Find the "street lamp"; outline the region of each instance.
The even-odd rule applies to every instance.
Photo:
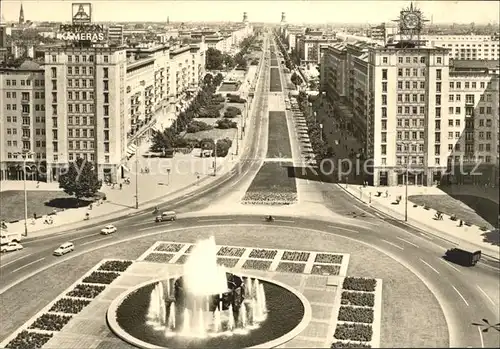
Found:
[[[18,152],[14,154],[19,155],[22,157],[23,161],[23,179],[24,201],[24,236],[27,237],[28,235],[28,228],[27,224],[28,218],[28,202],[27,198],[26,177],[27,173],[26,168],[26,163],[27,159],[31,157],[34,153],[31,151],[25,151],[21,152]]]
[[[138,146],[138,142],[136,138],[136,142],[135,161],[136,168],[135,171],[135,208],[138,209],[139,209],[139,203],[138,194],[139,188],[138,177],[139,167],[139,163],[138,156],[139,158]]]
[[[213,162],[214,170],[214,176],[218,175],[217,174],[217,141],[219,140],[215,139],[214,142],[214,164]]]
[[[170,174],[171,170],[169,167],[167,170],[167,185],[171,184],[170,183]]]

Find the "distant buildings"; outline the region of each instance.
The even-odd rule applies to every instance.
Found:
[[[124,44],[124,29],[122,25],[112,25],[107,28],[108,34],[107,32],[108,40],[109,44],[113,45],[117,45],[120,46]]]
[[[498,61],[500,58],[500,43],[498,39],[491,36],[483,35],[482,36],[476,35],[426,35],[421,37],[427,47],[442,47],[448,49],[450,58],[465,60],[494,60]]]

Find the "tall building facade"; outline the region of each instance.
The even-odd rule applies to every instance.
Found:
[[[0,110],[2,114],[0,118],[0,180],[20,180],[24,177],[23,164],[23,156],[19,153],[32,152],[30,156],[26,171],[27,179],[36,180],[45,180],[46,174],[46,136],[45,99],[45,75],[43,67],[33,62],[28,61],[17,67],[6,67],[0,68]]]
[[[410,184],[430,185],[458,166],[486,168],[482,176],[494,180],[497,176],[499,142],[498,74],[494,68],[467,68],[472,63],[455,66],[450,61],[448,50],[441,48],[417,48],[369,47],[366,43],[331,46],[322,50],[324,54],[321,79],[321,85],[336,117],[342,120],[365,144],[367,157],[373,161],[373,184],[378,185],[391,185],[402,184],[408,167]]]
[[[57,180],[60,172],[67,164],[80,157],[96,164],[97,173],[101,179],[116,181],[126,151],[127,141],[127,117],[125,113],[126,81],[126,51],[112,48],[82,47],[49,48],[45,54],[46,140],[46,152],[48,180]]]

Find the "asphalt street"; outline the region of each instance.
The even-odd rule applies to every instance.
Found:
[[[364,224],[363,228],[331,221],[300,217],[300,211],[287,217],[279,215],[273,223],[266,223],[263,216],[239,215],[230,214],[230,207],[227,215],[198,217],[194,216],[196,211],[208,206],[235,188],[243,178],[253,177],[259,168],[264,145],[261,140],[267,116],[262,112],[266,109],[269,69],[261,69],[259,82],[255,96],[256,100],[255,115],[251,118],[247,145],[243,151],[242,160],[238,170],[232,171],[222,176],[215,182],[183,198],[161,204],[160,210],[174,210],[179,212],[179,219],[172,223],[155,223],[151,210],[139,210],[135,214],[108,221],[116,225],[118,233],[107,236],[100,235],[99,231],[107,222],[103,222],[80,229],[23,241],[24,250],[7,254],[1,258],[0,273],[3,285],[0,291],[0,303],[3,294],[41,271],[91,251],[102,249],[104,256],[107,246],[123,243],[132,244],[143,236],[180,228],[190,228],[203,225],[246,224],[265,224],[310,229],[348,237],[370,245],[394,258],[419,276],[435,294],[444,310],[455,346],[484,347],[499,347],[500,335],[497,331],[482,333],[473,323],[485,318],[494,323],[500,322],[498,294],[500,266],[499,262],[485,258],[475,267],[467,268],[447,262],[442,257],[445,250],[450,247],[450,243],[428,233],[417,230],[357,202],[340,188],[331,189],[336,200],[324,204],[334,212],[351,217],[353,224]],[[65,241],[72,241],[76,248],[74,252],[62,257],[52,256],[52,251]],[[36,297],[38,289],[34,288],[32,297]],[[32,315],[27,313],[26,320]],[[18,299],[19,305],[24,299]]]

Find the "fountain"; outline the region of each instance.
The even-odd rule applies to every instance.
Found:
[[[277,342],[284,343],[292,332],[300,330],[299,325],[305,315],[305,305],[304,298],[286,285],[277,281],[245,275],[238,275],[217,264],[217,247],[214,239],[210,238],[196,243],[183,268],[181,276],[160,278],[153,282],[147,282],[125,292],[110,305],[107,316],[109,326],[119,337],[139,348],[157,348],[161,347],[198,348],[216,347],[221,349],[250,347],[264,343],[271,343],[273,348]]]
[[[227,271],[223,266],[218,265],[216,257],[217,249],[214,238],[201,241],[195,246],[184,267],[184,274],[175,280],[172,288],[169,280],[164,287],[163,282],[158,282],[151,292],[150,304],[147,314],[147,323],[155,330],[165,330],[168,336],[178,334],[184,337],[204,338],[208,336],[231,335],[235,333],[246,333],[245,329],[256,329],[264,319],[267,312],[264,285],[260,283],[258,279],[243,278]]]

